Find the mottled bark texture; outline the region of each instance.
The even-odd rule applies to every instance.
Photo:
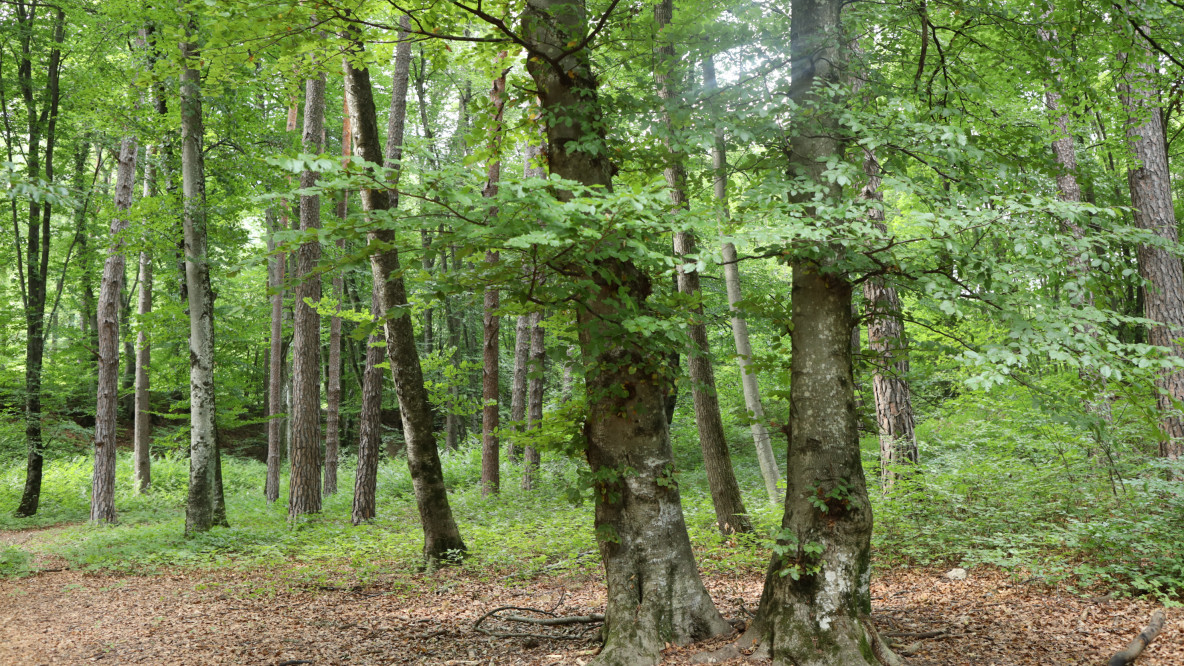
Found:
[[[600,258],[589,272],[596,281],[577,313],[580,342],[584,353],[589,403],[585,428],[586,454],[592,472],[600,478],[595,487],[595,524],[606,573],[607,599],[604,649],[593,663],[601,666],[655,664],[666,642],[684,643],[727,632],[730,628],[715,609],[698,574],[683,517],[663,408],[670,376],[664,360],[622,330],[621,320],[643,312],[652,287],[647,276],[626,260]],[[564,54],[587,30],[586,8],[581,0],[528,0],[521,33],[533,51],[527,67],[536,85],[547,127],[549,172],[591,186],[611,188],[612,167],[603,150],[593,152],[576,148],[590,140],[604,140],[596,85],[587,48]]]
[[[325,456],[323,491],[326,496],[336,493],[340,442],[340,418],[342,359],[341,353],[342,341],[342,320],[339,314],[344,296],[344,279],[340,269],[335,271],[332,280],[333,297],[336,303],[330,322],[328,365],[326,373],[326,411]],[[341,139],[343,166],[347,165],[351,150],[352,137],[348,109],[348,94],[343,96],[343,125]],[[337,217],[344,221],[348,214],[348,192],[343,192],[337,204]],[[344,240],[339,240],[337,244],[339,251],[344,251]]]
[[[184,245],[186,292],[190,323],[190,470],[185,529],[187,535],[209,530],[213,525],[227,525],[222,486],[215,416],[213,300],[207,246],[207,221],[202,143],[203,129],[200,72],[195,68],[197,55],[193,44],[181,43],[181,55],[185,64],[181,76],[182,173]],[[197,29],[191,21],[188,27],[190,34]]]
[[[151,437],[152,433],[150,387],[151,344],[146,327],[146,320],[152,309],[153,285],[152,253],[146,249],[139,253],[139,288],[137,305],[138,327],[135,345],[134,431],[133,484],[136,492],[144,492],[151,486]],[[156,171],[153,159],[156,153],[155,146],[148,149],[143,169],[144,177],[142,196],[146,198],[156,195]]]
[[[321,299],[321,282],[317,268],[321,255],[320,243],[315,240],[306,240],[296,252],[295,289],[292,351],[292,432],[289,501],[289,518],[321,511],[321,442],[320,402],[321,372],[320,317],[314,306]],[[318,154],[323,150],[325,75],[320,73],[306,80],[303,138],[303,149],[305,153]],[[320,227],[320,197],[315,195],[300,195],[300,230],[306,233],[313,232]],[[316,172],[306,170],[301,175],[301,188],[312,188],[316,182]]]
[[[494,287],[487,287],[484,294],[483,307],[482,444],[481,485],[484,496],[500,492],[500,446],[498,433],[500,409],[499,298],[499,290]],[[487,199],[497,199],[501,169],[502,119],[506,81],[504,72],[493,81],[490,100],[494,113],[494,126],[487,180],[482,194]],[[499,253],[487,250],[485,260],[492,267],[500,261]],[[489,209],[489,220],[496,220],[499,208],[495,205]]]
[[[721,417],[703,308],[698,302],[690,312],[691,320],[688,330],[691,343],[687,353],[688,373],[690,377],[695,416],[706,473],[715,511],[717,527],[724,534],[752,531],[732,465]],[[676,130],[669,106],[675,104],[682,84],[674,44],[669,38],[659,34],[655,55],[656,67],[654,75],[659,96],[666,105],[663,115],[668,153],[664,174],[669,189],[672,206],[676,214],[687,208],[685,156],[676,146]],[[674,252],[682,264],[697,259],[696,239],[693,231],[681,230],[674,233]],[[697,300],[701,295],[699,273],[679,268],[676,284],[679,291]],[[659,0],[654,9],[655,22],[660,32],[668,29],[673,17],[673,0]]]
[[[785,509],[778,541],[784,552],[775,554],[768,569],[759,609],[742,642],[759,644],[777,666],[849,666],[879,663],[872,650],[872,626],[864,621],[870,612],[870,543],[872,519],[860,458],[850,344],[852,287],[846,276],[822,260],[798,260],[793,267],[791,318],[792,325],[791,402],[792,433],[788,452]],[[829,201],[839,204],[843,189],[833,184],[827,187],[821,175],[827,160],[841,155],[834,101],[816,94],[839,82],[846,53],[838,19],[842,0],[792,0],[791,54],[792,98],[803,111],[790,141],[789,176],[819,184]]]
[[[25,239],[26,251],[22,288],[26,333],[24,414],[27,454],[25,483],[15,516],[24,517],[36,515],[39,504],[43,470],[41,385],[45,342],[45,312],[51,239],[50,230],[52,203],[30,198]],[[32,75],[32,42],[36,7],[18,3],[15,9],[21,53],[17,68],[19,86],[27,115],[27,144],[25,162],[30,183],[43,177],[48,184],[54,181],[53,161],[60,94],[61,49],[64,39],[65,12],[56,8],[53,26],[53,45],[49,52],[47,67],[47,80],[39,110]],[[40,148],[42,137],[45,141],[43,175]],[[17,250],[18,274],[21,269],[18,241]]]
[[[125,215],[132,203],[137,155],[136,138],[128,136],[121,141],[114,200],[117,212],[110,222],[111,243],[103,269],[98,306],[99,357],[95,423],[94,458],[90,520],[97,523],[113,523],[116,519],[114,500],[119,376],[119,307],[125,272],[124,240],[123,235],[130,223]]]
[[[753,355],[746,320],[738,305],[742,299],[737,250],[731,242],[724,242],[721,247],[725,284],[729,306],[731,326],[746,407],[750,421],[750,427],[765,489],[771,503],[775,504],[782,500],[778,487],[780,475],[765,420],[757,376],[752,364]],[[714,133],[712,154],[713,188],[717,217],[722,227],[730,217],[727,187],[726,143],[722,127],[717,127]],[[704,86],[709,92],[718,89],[713,59],[709,56],[703,61]]]
[[[1135,224],[1174,245],[1178,240],[1178,226],[1173,206],[1162,111],[1153,88],[1153,54],[1145,53],[1142,60],[1132,57],[1126,58],[1127,75],[1120,87],[1120,97],[1128,116],[1126,134],[1136,163],[1127,173]],[[1137,252],[1140,275],[1148,282],[1144,296],[1145,317],[1161,324],[1148,330],[1148,343],[1168,349],[1173,356],[1184,357],[1184,348],[1177,342],[1184,334],[1184,268],[1179,257],[1166,248],[1140,245]],[[1164,369],[1159,371],[1156,382],[1161,435],[1159,450],[1161,456],[1175,459],[1184,455],[1184,418],[1180,417],[1181,403],[1184,399],[1184,370]]]
[[[545,384],[545,360],[546,356],[545,339],[545,330],[541,325],[544,318],[542,311],[530,314],[530,342],[528,372],[527,415],[527,430],[533,430],[541,427],[543,415],[543,404]],[[541,460],[540,452],[534,446],[526,446],[524,452],[524,463],[522,486],[523,490],[533,490]]]
[[[877,275],[864,283],[864,295],[867,301],[868,343],[873,369],[873,388],[879,441],[881,487],[886,492],[891,490],[897,479],[906,473],[907,466],[917,464],[919,457],[910,389],[907,380],[909,369],[908,343],[903,324],[900,301],[895,286]],[[864,148],[864,169],[867,180],[860,197],[873,203],[868,209],[868,218],[881,232],[886,232],[880,187],[881,179],[879,165],[872,153]]]
[[[268,239],[269,264],[268,277],[271,305],[268,407],[268,442],[266,466],[265,495],[266,501],[270,504],[278,500],[281,465],[285,440],[286,419],[285,392],[285,348],[283,335],[285,266],[286,262],[286,252],[278,251],[274,238],[275,233],[283,228],[273,207],[266,209],[266,220],[269,232]]]
[[[361,195],[363,210],[373,215],[369,235],[372,275],[376,288],[380,288],[379,310],[374,314],[383,318],[387,355],[395,384],[406,442],[408,462],[418,509],[425,536],[424,555],[430,567],[460,556],[466,551],[449,504],[433,430],[433,419],[425,388],[404,285],[400,272],[394,234],[383,213],[397,209],[398,195],[397,178],[385,189],[363,189]],[[378,131],[372,90],[368,70],[350,67],[347,77],[356,145],[362,158],[369,163],[384,163]],[[393,97],[388,130],[386,164],[396,167],[401,159],[406,98],[405,85],[402,93]],[[403,30],[410,31],[405,17],[400,24]],[[361,52],[361,43],[352,46]]]

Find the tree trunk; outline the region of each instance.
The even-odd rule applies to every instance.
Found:
[[[117,214],[110,221],[111,245],[104,265],[98,305],[99,367],[95,427],[95,455],[92,479],[91,521],[98,523],[113,523],[116,519],[114,500],[119,379],[119,316],[120,294],[123,288],[125,265],[123,234],[128,226],[128,219]],[[136,165],[137,144],[135,137],[125,137],[121,143],[115,193],[115,206],[118,212],[126,213],[132,203]]]
[[[870,625],[863,623],[870,612],[870,544],[872,516],[861,465],[850,346],[852,287],[846,276],[816,262],[803,260],[794,263],[792,292],[791,433],[787,464],[787,488],[784,516],[776,550],[768,571],[758,613],[742,642],[759,642],[777,666],[819,666],[877,664],[869,639]],[[789,151],[790,177],[802,177],[822,188],[827,201],[839,202],[842,187],[821,185],[826,160],[840,156],[837,121],[832,113],[816,111],[817,90],[827,90],[841,79],[845,57],[839,17],[841,0],[792,0],[791,42],[792,99],[803,112],[798,122],[810,124],[794,128]]]
[[[287,411],[284,402],[284,366],[283,311],[286,252],[277,252],[274,236],[281,228],[274,206],[266,209],[266,219],[269,232],[268,240],[269,264],[269,284],[271,307],[269,369],[268,444],[266,466],[265,498],[269,505],[278,499],[281,466],[284,444],[284,434],[286,418],[281,416]]]
[[[323,488],[325,496],[336,494],[340,441],[340,415],[342,360],[341,356],[342,336],[342,320],[339,315],[344,295],[344,282],[341,269],[337,269],[332,279],[333,294],[336,302],[334,313],[330,320],[330,328],[326,396],[325,462]],[[343,124],[341,144],[342,148],[343,166],[347,166],[352,141],[348,107],[347,93],[343,93]],[[343,192],[338,202],[337,217],[345,222],[348,214],[348,192]],[[339,240],[337,246],[344,253],[344,240]]]
[[[516,430],[520,431],[524,430],[527,404],[527,366],[531,345],[531,314],[517,315],[516,321],[515,340],[515,361],[511,392],[511,414],[510,419]],[[511,442],[506,449],[510,461],[516,463],[520,461],[521,454],[519,449]]]
[[[750,533],[752,529],[734,473],[721,417],[702,303],[693,306],[689,328],[691,343],[687,356],[696,423],[718,529],[725,535],[735,532]],[[685,155],[676,147],[674,122],[668,107],[663,113],[666,132],[665,142],[668,150],[667,166],[664,172],[674,210],[680,213],[687,209]],[[675,48],[670,39],[659,35],[659,46],[655,49],[657,65],[654,76],[660,98],[668,105],[675,99],[680,82]],[[674,252],[683,265],[696,256],[696,240],[693,231],[683,230],[674,233]],[[699,273],[680,269],[677,276],[678,291],[697,299],[701,297]],[[673,18],[673,0],[659,0],[654,9],[655,21],[660,31],[667,29]]]
[[[1178,228],[1173,205],[1163,121],[1163,110],[1155,100],[1152,66],[1129,56],[1126,67],[1132,72],[1120,86],[1120,96],[1128,117],[1126,135],[1139,166],[1128,171],[1128,181],[1136,226],[1153,233],[1173,245],[1178,242]],[[1184,356],[1184,348],[1178,341],[1184,334],[1184,268],[1179,257],[1166,248],[1141,245],[1137,248],[1140,274],[1148,283],[1144,298],[1145,317],[1162,325],[1150,327],[1147,342],[1167,349],[1176,357]],[[1180,415],[1181,403],[1184,399],[1184,369],[1164,369],[1159,371],[1156,383],[1161,435],[1159,450],[1161,456],[1174,459],[1184,456],[1184,419]],[[1143,57],[1154,62],[1154,55],[1145,52]]]
[[[457,450],[461,435],[462,421],[461,416],[458,412],[460,401],[460,393],[459,386],[454,382],[449,388],[449,402],[445,417],[445,445],[447,450]],[[461,367],[462,356],[460,332],[461,321],[455,311],[453,300],[450,294],[445,294],[443,301],[446,326],[450,345],[452,349],[452,362],[455,367]],[[448,271],[447,259],[441,259],[441,271]],[[453,259],[453,270],[457,269],[455,259]]]
[[[545,382],[545,361],[546,357],[545,338],[545,331],[541,324],[544,317],[542,312],[535,312],[530,317],[530,338],[528,382],[529,386],[528,397],[527,430],[532,430],[542,427],[543,405]],[[534,446],[526,446],[522,488],[529,491],[533,489],[540,462],[540,453]]]
[[[683,643],[727,632],[730,628],[715,609],[698,574],[684,522],[663,409],[669,381],[665,361],[623,331],[619,320],[635,311],[646,312],[651,286],[649,279],[627,260],[600,259],[589,273],[597,283],[576,315],[584,357],[589,404],[585,428],[586,454],[591,470],[603,479],[596,485],[595,524],[608,585],[604,649],[594,662],[600,666],[656,664],[666,642]],[[547,127],[550,172],[591,186],[611,187],[612,166],[604,151],[568,150],[568,146],[586,146],[588,141],[604,141],[603,129],[589,54],[585,48],[563,56],[565,45],[586,33],[587,22],[584,2],[565,0],[531,0],[524,13],[522,35],[538,54],[526,64],[537,88]],[[631,468],[632,474],[612,480],[611,471]]]
[[[465,549],[449,505],[437,448],[432,430],[433,420],[422,376],[411,318],[407,313],[406,290],[400,273],[394,234],[389,229],[377,228],[368,233],[373,280],[380,290],[379,311],[375,313],[385,320],[386,351],[395,384],[406,441],[408,462],[421,521],[425,534],[424,555],[430,567],[464,554]],[[383,163],[369,72],[351,67],[348,73],[351,112],[358,150],[365,162]],[[406,83],[402,82],[393,98],[388,130],[386,163],[397,166],[401,158],[406,98]],[[364,189],[361,196],[365,212],[392,210],[398,206],[397,181],[389,184],[390,190]],[[404,32],[409,32],[409,19],[402,17],[400,26]],[[355,51],[361,52],[362,44],[354,44]]]
[[[740,373],[743,393],[750,420],[750,426],[765,488],[771,503],[775,504],[783,499],[778,490],[780,474],[772,448],[770,435],[764,423],[765,419],[756,372],[752,365],[753,356],[746,321],[738,306],[742,298],[737,251],[732,243],[724,242],[721,249],[726,291],[729,305],[731,325]],[[712,153],[713,185],[718,217],[722,226],[730,217],[727,194],[726,145],[722,128],[716,128]],[[717,89],[715,71],[713,59],[709,56],[703,63],[705,88],[710,91]]]
[[[146,249],[139,253],[139,294],[137,308],[139,322],[135,350],[134,463],[133,484],[137,492],[144,492],[151,486],[151,442],[152,426],[151,422],[150,379],[151,345],[146,329],[146,320],[152,309],[153,269],[151,252]],[[153,157],[157,150],[153,146],[145,152],[143,198],[154,196],[156,192],[156,175]]]
[[[320,353],[320,316],[312,304],[321,299],[320,277],[316,270],[321,254],[320,242],[306,240],[299,248],[297,256],[292,353],[293,358],[292,385],[292,432],[289,507],[289,518],[293,519],[301,515],[321,512],[321,462],[320,383],[321,372]],[[321,73],[306,80],[303,138],[303,151],[318,155],[323,149],[325,76]],[[302,195],[300,202],[300,230],[306,233],[313,232],[320,227],[320,198],[315,195]],[[301,188],[309,188],[315,185],[317,173],[306,169],[301,176]]]
[[[214,525],[227,525],[221,480],[220,459],[216,428],[214,362],[213,301],[207,245],[207,222],[202,144],[203,125],[199,70],[191,67],[197,54],[193,43],[181,43],[181,55],[185,64],[181,77],[182,165],[184,212],[183,218],[186,291],[190,323],[190,421],[191,425],[190,470],[185,529],[187,535],[207,531]],[[196,30],[195,22],[190,18],[186,36],[191,36]]]
[[[45,339],[44,323],[50,246],[50,225],[53,204],[30,199],[26,240],[26,288],[23,293],[26,330],[25,393],[25,431],[27,452],[26,479],[20,503],[15,513],[17,517],[35,516],[39,505],[43,468],[41,386]],[[19,4],[16,10],[19,25],[22,56],[18,66],[18,76],[28,118],[28,147],[25,160],[30,183],[41,177],[39,147],[43,129],[45,138],[45,181],[53,184],[53,163],[60,92],[61,45],[64,40],[65,12],[59,8],[54,19],[53,45],[48,60],[48,78],[45,92],[46,104],[38,114],[31,74],[31,44],[35,9]],[[17,256],[19,265],[19,243]]]
[[[497,312],[499,305],[499,290],[495,288],[485,288],[483,307],[483,378],[482,385],[483,406],[482,415],[482,464],[481,483],[483,496],[500,492],[500,445],[498,437],[500,402],[500,368],[499,339],[500,317]],[[502,118],[506,80],[504,71],[501,76],[495,78],[490,96],[494,112],[494,124],[492,144],[492,155],[488,168],[488,176],[483,195],[486,199],[496,199],[500,180],[502,129]],[[499,254],[494,251],[486,251],[486,262],[492,266],[499,262]],[[489,220],[496,220],[499,210],[494,205],[489,212]]]

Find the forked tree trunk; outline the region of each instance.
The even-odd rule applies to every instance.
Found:
[[[717,527],[724,534],[753,532],[735,476],[723,427],[702,305],[698,303],[692,310],[689,328],[690,346],[687,352],[688,371],[690,375],[695,416],[706,473],[715,511]],[[674,210],[680,212],[687,209],[685,155],[676,147],[675,126],[668,107],[663,114],[667,133],[665,140],[668,150],[667,166],[664,172]],[[655,80],[660,98],[668,105],[675,99],[681,84],[674,44],[669,38],[659,35],[656,56]],[[681,230],[674,233],[674,251],[682,264],[697,258],[696,240],[693,231]],[[699,272],[680,270],[677,276],[678,291],[695,298],[701,297]],[[673,0],[659,0],[654,9],[655,21],[659,31],[668,28],[673,18]]]
[[[1173,203],[1163,121],[1163,108],[1157,103],[1153,88],[1153,68],[1144,60],[1155,60],[1153,55],[1144,52],[1142,62],[1134,56],[1128,57],[1127,67],[1131,72],[1121,86],[1120,96],[1128,117],[1126,133],[1138,166],[1128,171],[1128,181],[1136,226],[1155,234],[1173,245],[1178,242],[1178,229]],[[1169,349],[1173,356],[1184,357],[1184,347],[1178,341],[1184,334],[1184,271],[1180,257],[1164,247],[1138,246],[1139,274],[1148,282],[1144,303],[1146,318],[1161,323],[1148,331],[1148,343]],[[1161,369],[1156,382],[1161,435],[1159,454],[1164,457],[1174,459],[1184,456],[1184,419],[1180,415],[1181,403],[1184,399],[1184,369]]]
[[[527,430],[535,430],[542,426],[545,379],[545,361],[546,357],[545,338],[545,331],[541,324],[544,318],[543,312],[535,312],[530,317],[530,346],[529,353],[527,415]],[[526,446],[522,486],[523,490],[533,490],[541,460],[539,451],[534,446]]]
[[[879,663],[872,653],[869,588],[872,517],[861,464],[851,358],[852,286],[845,276],[822,263],[802,260],[794,264],[792,289],[791,436],[787,462],[787,493],[778,544],[785,552],[773,555],[757,614],[742,642],[758,642],[777,666],[850,666]],[[827,201],[840,202],[842,187],[822,184],[826,160],[840,156],[836,117],[815,93],[839,82],[846,57],[839,19],[841,0],[793,0],[790,38],[794,101],[803,112],[790,142],[790,177],[803,177],[822,188]]]
[[[151,344],[146,328],[146,319],[152,309],[153,274],[152,253],[145,248],[139,254],[139,293],[137,307],[139,325],[136,339],[135,380],[134,457],[133,484],[137,492],[144,492],[151,486],[151,442],[152,426],[151,421],[150,378]],[[156,173],[153,158],[156,148],[148,148],[144,168],[143,198],[147,198],[156,195]]]
[[[45,316],[51,236],[52,203],[30,198],[28,209],[25,264],[27,288],[23,292],[26,333],[25,380],[25,431],[27,451],[26,478],[20,503],[15,513],[18,518],[36,515],[39,505],[43,471],[41,386],[45,340]],[[48,108],[37,109],[30,57],[36,6],[18,4],[16,10],[22,53],[17,69],[21,92],[27,113],[28,147],[26,153],[26,165],[30,183],[41,177],[39,147],[43,132],[45,140],[44,178],[47,183],[54,183],[53,163],[60,92],[61,46],[64,40],[65,12],[57,7],[53,27],[53,46],[49,54],[45,95]]]
[[[604,480],[596,485],[595,523],[608,586],[604,649],[593,663],[603,666],[656,664],[666,642],[684,643],[727,632],[730,628],[715,608],[698,574],[683,518],[664,410],[668,377],[665,361],[621,329],[620,320],[646,310],[651,287],[648,277],[626,260],[601,259],[588,273],[598,282],[577,314],[580,342],[585,359],[588,411],[585,432],[587,460],[594,474],[630,467],[634,472],[615,481]],[[584,3],[579,0],[531,0],[524,10],[522,36],[539,54],[526,64],[536,86],[547,125],[550,173],[591,186],[611,187],[612,166],[604,152],[566,149],[604,138],[590,56],[585,48],[561,57],[568,42],[578,41],[588,28]]]
[[[293,359],[292,382],[292,433],[289,506],[289,518],[294,519],[301,515],[321,512],[321,465],[320,380],[321,374],[320,351],[320,316],[313,305],[321,298],[320,275],[315,271],[321,255],[320,243],[315,240],[306,240],[299,248],[297,256],[292,353]],[[303,151],[318,155],[323,149],[323,134],[325,79],[324,72],[306,80],[303,138]],[[313,232],[320,227],[320,197],[315,195],[300,195],[300,230],[306,233]],[[315,185],[317,173],[307,169],[301,176],[301,188],[310,188]]]
[[[207,222],[202,144],[203,126],[199,70],[191,67],[197,54],[193,43],[181,43],[181,54],[185,65],[181,77],[182,168],[184,211],[183,219],[186,292],[190,323],[190,470],[185,529],[187,535],[207,531],[214,525],[227,525],[221,479],[220,460],[216,430],[215,391],[213,364],[214,357],[213,302],[207,246]],[[197,30],[191,18],[187,26],[187,37]]]
[[[465,548],[450,508],[432,427],[433,420],[423,380],[411,318],[407,313],[407,299],[394,242],[394,233],[388,229],[378,228],[369,232],[368,237],[372,252],[371,265],[374,283],[381,286],[380,312],[375,313],[385,319],[386,354],[390,364],[399,402],[414,492],[425,536],[424,555],[430,567],[463,555]],[[384,162],[378,131],[372,91],[368,70],[351,68],[348,73],[351,112],[358,150],[365,161],[377,164]],[[403,125],[405,114],[405,86],[402,95],[393,97],[388,131],[386,163],[398,166],[402,153]],[[361,197],[364,212],[385,211],[398,207],[397,181],[389,184],[390,190],[364,189]],[[401,20],[401,29],[409,32],[409,20],[405,16]],[[354,43],[354,50],[362,52],[362,44]]]
[[[771,503],[775,504],[783,499],[778,489],[780,474],[772,448],[770,435],[765,425],[765,419],[756,372],[752,365],[753,356],[746,321],[738,305],[742,298],[737,251],[732,243],[724,242],[721,249],[726,291],[729,305],[731,326],[741,378],[742,389],[750,421],[750,426],[765,488]],[[722,226],[730,217],[728,205],[726,162],[726,144],[722,128],[716,128],[712,153],[713,188],[717,209],[717,216]],[[705,88],[709,91],[717,89],[715,71],[713,59],[709,56],[703,63]]]
[[[112,241],[104,266],[98,303],[99,366],[95,429],[95,453],[93,473],[90,520],[97,523],[113,523],[116,519],[114,502],[119,376],[119,308],[124,279],[125,263],[123,234],[128,227],[129,220],[118,213],[126,213],[132,204],[137,152],[136,138],[128,136],[121,141],[115,192],[115,206],[118,211],[109,224]]]
[[[500,316],[497,312],[499,305],[499,289],[486,287],[483,304],[482,451],[481,480],[482,494],[486,496],[500,492],[500,446],[498,436],[500,409],[500,369],[499,338]],[[488,168],[487,182],[482,195],[487,199],[496,199],[500,181],[501,159],[501,125],[506,81],[504,72],[493,81],[490,98],[494,111],[494,122],[491,159]],[[494,251],[486,251],[486,262],[493,267],[499,262],[499,254]],[[496,205],[489,210],[489,219],[495,220],[499,211]]]
[[[279,416],[285,413],[284,367],[283,310],[286,252],[276,252],[275,233],[283,228],[278,221],[274,206],[266,209],[266,219],[268,227],[269,279],[271,307],[269,369],[268,445],[266,466],[265,498],[269,505],[278,499],[281,461],[283,454],[286,419]]]

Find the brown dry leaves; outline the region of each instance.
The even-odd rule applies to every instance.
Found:
[[[499,605],[529,606],[571,615],[603,611],[603,583],[585,578],[549,578],[520,583],[453,570],[431,575],[392,578],[360,589],[350,580],[322,582],[287,562],[273,571],[197,573],[139,577],[92,575],[71,571],[0,581],[0,664],[290,664],[302,662],[319,665],[386,664],[582,666],[593,657],[594,643],[496,639],[471,631],[473,620]],[[1130,641],[1143,627],[1156,606],[1144,601],[1086,599],[1015,583],[1002,573],[972,569],[969,581],[948,581],[936,570],[887,572],[872,583],[874,617],[887,638],[913,651],[909,658],[914,666],[993,666],[1099,664]],[[762,586],[758,576],[708,579],[709,588],[726,618],[741,616],[741,604],[754,611]],[[1139,661],[1139,666],[1178,666],[1184,663],[1184,613],[1171,611],[1165,630]],[[724,639],[709,644],[667,649],[663,664],[686,664],[695,653],[722,647]]]

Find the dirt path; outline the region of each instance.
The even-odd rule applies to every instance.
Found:
[[[64,571],[0,581],[0,664],[199,664],[320,665],[387,664],[582,666],[595,653],[593,642],[494,638],[472,631],[473,620],[500,605],[539,607],[570,615],[598,612],[604,607],[600,583],[590,579],[554,578],[520,582],[456,571],[370,583],[364,587],[317,578],[287,563],[282,570],[120,577]],[[872,585],[875,620],[917,666],[984,666],[1102,664],[1141,630],[1155,606],[1147,602],[1085,599],[1013,583],[1002,573],[972,571],[969,581],[948,581],[935,571],[911,571],[882,574]],[[753,577],[709,580],[710,590],[726,617],[739,617],[757,604],[762,581]],[[1184,613],[1174,609],[1164,632],[1139,661],[1139,666],[1181,666],[1184,662]],[[695,653],[724,646],[719,643],[667,650],[663,664],[688,664]],[[751,660],[733,659],[725,664],[753,664]]]

